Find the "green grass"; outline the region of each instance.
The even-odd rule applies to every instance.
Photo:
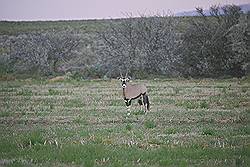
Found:
[[[49,89],[48,91],[50,96],[56,95],[60,95],[60,91],[53,89]]]
[[[173,128],[168,128],[165,130],[165,134],[175,134],[179,131],[177,129]]]
[[[66,29],[75,30],[78,32],[87,33],[93,33],[100,32],[106,28],[110,23],[110,19],[102,20],[104,19],[100,20],[71,20],[65,21],[67,20],[61,21],[22,21],[18,22],[14,21],[15,22],[9,21],[0,21],[0,35],[14,35],[21,34],[29,32],[49,31],[53,30],[54,31],[62,31]],[[177,20],[182,20],[179,23],[178,30],[181,32],[186,29],[187,25],[187,24],[192,17],[176,17]],[[2,52],[6,52],[6,49],[2,48],[2,50],[0,47],[0,53]],[[121,19],[112,19],[112,21],[117,21],[118,23]],[[143,74],[139,74],[137,75],[141,75]]]
[[[80,116],[79,116],[73,120],[73,123],[85,125],[89,124],[88,123],[85,118],[83,118]]]
[[[0,117],[8,117],[12,115],[11,112],[1,111],[0,113]]]
[[[62,31],[66,29],[75,29],[79,31],[85,33],[83,32],[93,33],[93,32],[102,30],[105,25],[107,25],[108,21],[98,20],[77,20],[73,21],[37,21],[29,22],[31,21],[24,22],[26,21],[21,22],[1,21],[0,22],[0,29],[1,35],[13,35],[21,33],[31,32],[44,31],[52,31],[50,30]],[[3,49],[2,52],[4,51]]]
[[[205,101],[201,101],[199,105],[200,108],[204,109],[208,109],[209,107],[209,106],[208,102],[204,100]]]
[[[133,127],[131,124],[127,124],[126,126],[126,130],[131,131]]]
[[[22,89],[16,93],[18,94],[16,95],[21,96],[19,95],[24,96],[32,96],[33,95],[32,90],[26,89]]]
[[[58,83],[50,83],[46,81],[30,80],[0,81],[0,161],[3,166],[133,166],[214,166],[249,166],[250,142],[250,114],[249,105],[250,86],[248,82],[235,79],[221,80],[210,80],[158,79],[160,80],[137,81],[133,82],[145,82],[150,89],[148,93],[151,105],[151,110],[145,114],[138,104],[136,100],[132,102],[131,115],[127,117],[127,110],[123,100],[119,83],[115,80],[87,80],[81,81],[69,80]],[[229,90],[227,85],[231,85]]]
[[[16,141],[18,146],[22,148],[29,147],[31,147],[35,145],[43,145],[45,141],[45,140],[41,131],[37,130],[36,131],[30,132],[26,134],[21,135],[17,137],[17,141]]]
[[[132,114],[137,115],[144,115],[145,113],[144,109],[142,110],[138,110],[133,112]]]
[[[84,102],[80,100],[76,99],[71,99],[73,100],[67,100],[64,105],[64,107],[70,108],[75,107],[76,107],[80,108],[85,106]]]
[[[156,127],[156,123],[152,120],[147,120],[146,122],[145,120],[144,126],[149,129],[155,128]]]
[[[216,132],[212,129],[204,129],[202,133],[202,135],[213,135],[211,136],[215,135]]]
[[[61,147],[57,147],[53,145],[37,145],[31,148],[17,149],[18,154],[15,158],[24,158],[23,155],[27,155],[27,162],[31,161],[39,164],[44,163],[48,163],[52,164],[56,162],[65,164],[70,165],[97,166],[135,166],[139,165],[146,166],[162,166],[169,165],[180,166],[184,165],[185,166],[189,164],[191,165],[197,163],[205,165],[213,166],[220,165],[225,166],[229,165],[243,164],[247,163],[244,160],[249,152],[249,148],[244,148],[237,150],[234,149],[206,148],[195,146],[187,148],[179,147],[168,148],[164,147],[160,148],[144,150],[136,147],[116,146],[100,144],[91,144],[87,145],[75,144],[69,144]],[[190,164],[189,158],[193,160],[193,163]],[[211,159],[216,159],[216,162],[211,162]]]

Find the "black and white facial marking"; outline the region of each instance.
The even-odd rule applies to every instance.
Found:
[[[122,78],[118,79],[122,82],[122,88],[126,88],[126,82],[130,81],[129,80],[129,78]]]

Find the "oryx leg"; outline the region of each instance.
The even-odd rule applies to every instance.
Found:
[[[139,97],[138,102],[140,106],[140,107],[142,111],[142,106],[143,108],[142,104],[143,106],[142,97],[141,95],[140,98]]]
[[[146,94],[143,94],[143,99],[144,111],[146,114],[147,108],[147,99]]]
[[[127,114],[129,117],[130,113],[130,109],[131,103],[131,99],[127,100],[125,100],[125,101],[127,108]]]
[[[130,106],[127,106],[127,115],[129,116],[131,114],[130,111]]]

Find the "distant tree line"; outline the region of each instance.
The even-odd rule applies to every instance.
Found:
[[[170,76],[199,77],[215,77],[229,75],[227,76],[239,77],[244,76],[249,65],[249,48],[250,32],[248,20],[249,15],[242,13],[240,7],[233,5],[228,5],[223,7],[213,6],[210,9],[210,16],[206,16],[202,8],[197,8],[198,17],[193,17],[182,34],[178,29],[180,24],[174,16],[163,16],[159,15],[148,17],[133,18],[129,17],[118,24],[111,22],[109,29],[103,35],[104,42],[106,47],[105,52],[104,61],[107,66],[107,71],[111,73],[119,68],[128,69],[134,73],[140,71],[149,74],[157,74]]]
[[[53,30],[52,31],[29,33],[20,34],[16,36],[2,36],[0,43],[0,49],[1,47],[0,54],[1,57],[0,62],[0,74],[9,73],[30,75],[47,76],[51,76],[64,74],[68,71],[79,71],[79,69],[84,69],[94,61],[96,61],[95,53],[93,51],[94,49],[89,46],[94,45],[89,41],[95,39],[70,29],[65,30],[57,32]]]
[[[130,16],[118,23],[111,21],[109,27],[105,33],[104,31],[101,35],[105,46],[102,53],[103,55],[102,59],[104,63],[103,65],[109,75],[116,74],[119,70],[124,71],[129,70],[131,74],[145,75],[149,73],[157,75],[176,75],[175,65],[178,60],[179,55],[175,54],[179,47],[180,35],[176,29],[177,25],[177,21],[174,17],[170,16],[165,16],[157,15],[149,17],[143,16],[138,18],[134,18]]]
[[[159,75],[170,77],[219,77],[224,76],[241,77],[249,73],[250,59],[249,53],[250,41],[249,14],[243,14],[239,6],[231,5],[221,7],[213,5],[210,9],[210,16],[205,15],[202,8],[196,8],[200,16],[189,18],[188,24],[183,26],[182,19],[169,15],[156,15],[146,16],[142,15],[139,17],[135,18],[128,14],[126,19],[112,20],[108,20],[109,24],[103,30],[89,34],[70,29],[59,31],[45,31],[20,34],[15,36],[2,35],[0,38],[0,74],[6,73],[27,74],[35,73],[39,75],[52,75],[63,74],[70,72],[73,76],[78,77],[90,78],[97,77],[114,77],[118,76],[120,71],[129,71],[131,76],[138,77],[143,77]]]

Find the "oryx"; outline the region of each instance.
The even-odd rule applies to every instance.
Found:
[[[123,97],[126,105],[128,108],[131,104],[131,101],[135,99],[138,99],[138,102],[140,106],[144,105],[144,112],[149,111],[150,104],[149,103],[149,99],[147,93],[147,89],[145,85],[143,84],[130,84],[129,81],[130,80],[127,76],[127,73],[125,77],[122,76],[120,72],[121,77],[118,79],[121,81],[122,85],[123,93]],[[128,114],[129,115],[130,115],[129,111]]]

